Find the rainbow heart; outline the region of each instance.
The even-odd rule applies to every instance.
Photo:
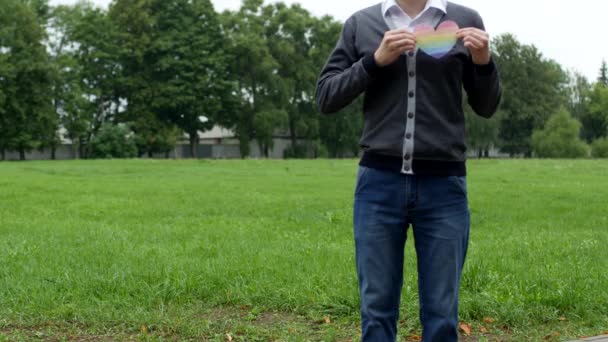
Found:
[[[438,59],[446,55],[453,47],[457,41],[456,33],[460,29],[457,23],[453,21],[445,21],[438,26],[436,31],[431,25],[419,25],[413,30],[417,40],[417,46],[423,51],[433,57]]]

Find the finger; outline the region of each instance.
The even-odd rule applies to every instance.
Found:
[[[405,45],[415,45],[416,43],[415,41],[409,38],[405,38],[407,39],[403,39],[396,41],[392,42],[387,46],[392,49],[397,49]]]
[[[392,36],[401,34],[405,34],[412,33],[406,29],[397,29],[388,31],[385,33],[385,37],[388,36]]]
[[[401,51],[405,49],[411,49],[417,46],[411,41],[404,41],[402,42],[394,45],[390,47],[390,50],[394,52]]]
[[[468,48],[481,49],[485,47],[484,43],[475,37],[471,36],[469,36],[464,39],[464,46]]]
[[[470,35],[477,35],[482,37],[485,36],[489,39],[489,34],[485,31],[474,28],[465,28],[467,29],[462,29],[456,32],[456,35],[458,39],[460,39]]]
[[[393,34],[385,38],[388,41],[393,41],[405,39],[407,38],[415,40],[417,38],[416,37],[413,33],[407,32],[402,32],[394,34]]]
[[[474,37],[483,42],[488,42],[489,40],[489,34],[485,33],[487,32],[479,31],[473,31],[468,35]]]
[[[458,30],[457,29],[457,34],[471,32],[484,32],[486,31],[473,27],[468,27],[466,28],[462,28]]]

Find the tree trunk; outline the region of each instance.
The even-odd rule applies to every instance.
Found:
[[[6,149],[2,148],[0,150],[1,159],[0,160],[4,161],[6,157],[5,150]]]
[[[478,153],[478,159],[479,159],[483,158],[483,149],[481,148],[479,148]]]
[[[485,159],[486,158],[490,158],[490,153],[489,148],[486,148],[484,152]]]
[[[19,151],[20,160],[22,161],[26,160],[25,155],[25,150],[24,148],[20,148]]]
[[[75,141],[76,140],[72,139],[72,145],[73,159],[79,159],[79,149],[75,143]]]
[[[152,151],[148,151],[148,156],[151,160],[153,158],[153,154]]]
[[[51,148],[51,160],[56,160],[56,148],[57,147],[53,146]]]
[[[192,133],[189,134],[190,147],[191,157],[193,159],[197,159],[197,152],[198,138],[198,134],[196,131],[194,134]]]
[[[292,153],[293,153],[292,158],[300,158],[303,157],[296,154],[297,150],[297,139],[295,129],[295,124],[294,120],[290,117],[289,123],[290,137],[291,141]]]
[[[79,145],[78,148],[79,151],[78,156],[79,159],[85,158],[83,139],[80,139]]]

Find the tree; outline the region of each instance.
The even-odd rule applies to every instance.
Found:
[[[545,59],[534,45],[522,45],[513,35],[505,34],[494,39],[495,58],[500,71],[503,87],[503,99],[501,107],[501,113],[499,137],[501,150],[512,156],[522,154],[529,157],[532,151],[531,144],[531,134],[536,129],[541,129],[547,120],[550,113],[554,113],[561,107],[567,104],[567,75],[555,61]]]
[[[71,65],[76,68],[71,74],[77,81],[69,85],[73,95],[72,110],[65,113],[64,124],[71,136],[77,140],[72,143],[79,145],[79,155],[84,158],[88,157],[90,150],[89,146],[92,139],[105,122],[112,122],[121,109],[121,100],[118,93],[118,80],[121,70],[117,55],[117,29],[104,10],[97,8],[90,3],[82,1],[71,7],[64,16],[65,22],[63,26],[66,43],[74,49],[70,51]]]
[[[320,140],[327,150],[330,157],[334,158],[357,155],[359,151],[359,141],[363,126],[363,117],[362,113],[363,103],[361,96],[357,100],[339,112],[329,116],[321,115],[316,108],[316,104],[312,104],[315,108],[319,122],[320,136]],[[333,50],[342,30],[342,24],[330,16],[325,16],[315,20],[311,35],[312,43],[310,57],[314,65],[315,75],[318,76],[332,50]]]
[[[587,157],[589,153],[589,146],[579,139],[581,124],[566,111],[562,109],[550,117],[544,129],[535,131],[532,137],[532,142],[534,151],[539,158],[582,158]]]
[[[590,98],[590,94],[592,90],[592,86],[585,76],[577,72],[573,72],[568,75],[569,82],[568,83],[568,101],[567,108],[570,113],[572,113],[573,117],[580,120],[587,112]],[[585,128],[583,125],[583,132]]]
[[[321,141],[327,150],[328,154],[330,158],[339,158],[357,156],[359,151],[359,141],[363,125],[363,117],[362,112],[363,104],[362,97],[359,98],[342,110],[330,116],[325,116],[321,117],[320,132]]]
[[[8,41],[8,27],[3,25],[0,28],[0,160],[4,160],[6,151],[9,146],[9,136],[10,124],[8,118],[8,114],[6,110],[7,97],[12,91],[7,87],[12,86],[9,81],[13,78],[12,74],[13,72],[9,57],[9,49],[3,44]],[[0,4],[0,15],[4,14]]]
[[[291,157],[304,157],[308,155],[306,146],[298,146],[298,138],[313,141],[319,139],[319,118],[315,109],[314,102],[315,81],[318,75],[317,65],[311,55],[316,42],[313,33],[315,22],[310,13],[297,4],[289,7],[280,2],[263,8],[262,13],[263,19],[266,24],[266,37],[271,55],[277,62],[277,73],[279,82],[275,83],[275,87],[280,87],[276,97],[275,106],[284,109],[287,115],[287,129],[291,142]]]
[[[91,153],[90,157],[95,158],[134,158],[137,154],[137,149],[134,137],[126,125],[122,124],[105,123],[100,129],[91,142]]]
[[[604,137],[608,134],[608,87],[605,87],[598,83],[597,82],[590,94],[586,112],[582,115],[580,119],[583,125],[583,129],[582,136],[587,142],[591,142],[597,139]]]
[[[51,9],[47,27],[47,31],[49,35],[46,45],[50,55],[50,64],[52,71],[52,101],[54,112],[57,116],[61,125],[65,130],[67,136],[71,141],[75,158],[79,158],[79,143],[85,139],[88,123],[88,117],[87,113],[93,110],[81,86],[81,77],[83,71],[76,58],[74,42],[70,41],[70,34],[74,29],[78,16],[78,7],[58,6]],[[55,146],[52,146],[53,151]]]
[[[592,145],[592,157],[595,158],[608,158],[608,138],[602,138],[594,141]]]
[[[603,59],[602,64],[600,70],[600,72],[598,78],[598,84],[604,87],[608,87],[608,65],[606,61],[604,60]]]
[[[263,0],[245,0],[239,11],[234,12],[228,11],[224,12],[221,17],[224,36],[228,38],[228,50],[231,57],[229,69],[231,79],[235,81],[237,87],[238,101],[236,114],[230,119],[230,125],[234,130],[240,142],[241,154],[244,158],[250,154],[249,145],[251,140],[257,140],[263,154],[267,156],[269,151],[272,147],[272,137],[277,129],[283,126],[289,118],[284,106],[289,100],[285,82],[278,73],[281,65],[273,56],[266,34],[267,21],[263,14]],[[265,118],[274,120],[270,125]]]
[[[0,123],[1,149],[18,150],[21,160],[25,160],[25,153],[41,145],[44,141],[55,134],[57,127],[51,105],[50,96],[51,76],[46,49],[42,43],[45,37],[45,33],[42,26],[42,21],[28,3],[16,0],[5,0],[0,6],[0,26],[3,27],[0,42],[2,70],[3,108]]]
[[[466,126],[466,133],[467,147],[477,151],[479,158],[489,157],[490,150],[496,143],[498,139],[500,111],[494,118],[487,119],[475,114],[465,100],[464,102],[464,110]]]
[[[153,19],[152,35],[150,47],[145,57],[152,69],[151,75],[152,93],[152,110],[163,120],[171,122],[188,134],[190,143],[192,157],[197,156],[196,147],[199,142],[199,131],[209,130],[216,123],[216,118],[223,113],[224,105],[229,102],[232,95],[232,85],[228,80],[226,57],[224,51],[225,42],[220,30],[220,24],[210,0],[152,0],[150,6]],[[207,118],[204,123],[200,117]]]
[[[152,11],[152,2],[148,0],[116,0],[111,4],[108,15],[114,24],[118,28],[116,36],[118,49],[116,53],[118,57],[121,72],[117,81],[117,92],[120,98],[125,99],[124,110],[116,118],[118,122],[130,123],[135,135],[138,149],[140,155],[146,154],[150,157],[157,153],[167,153],[174,148],[179,138],[180,130],[166,118],[162,119],[154,111],[153,104],[156,87],[153,81],[154,73],[154,56],[152,52],[152,40],[155,36],[154,27],[154,19]]]

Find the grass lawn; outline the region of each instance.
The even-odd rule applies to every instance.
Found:
[[[187,161],[95,161],[0,163],[0,341],[27,340],[197,340],[228,341],[311,340],[340,341],[358,338],[358,301],[351,219],[356,161]],[[473,231],[462,285],[461,319],[473,329],[468,341],[558,341],[608,332],[608,161],[491,160],[469,162],[469,191]],[[419,333],[415,261],[412,239],[407,246],[400,330],[402,340],[416,340]]]

